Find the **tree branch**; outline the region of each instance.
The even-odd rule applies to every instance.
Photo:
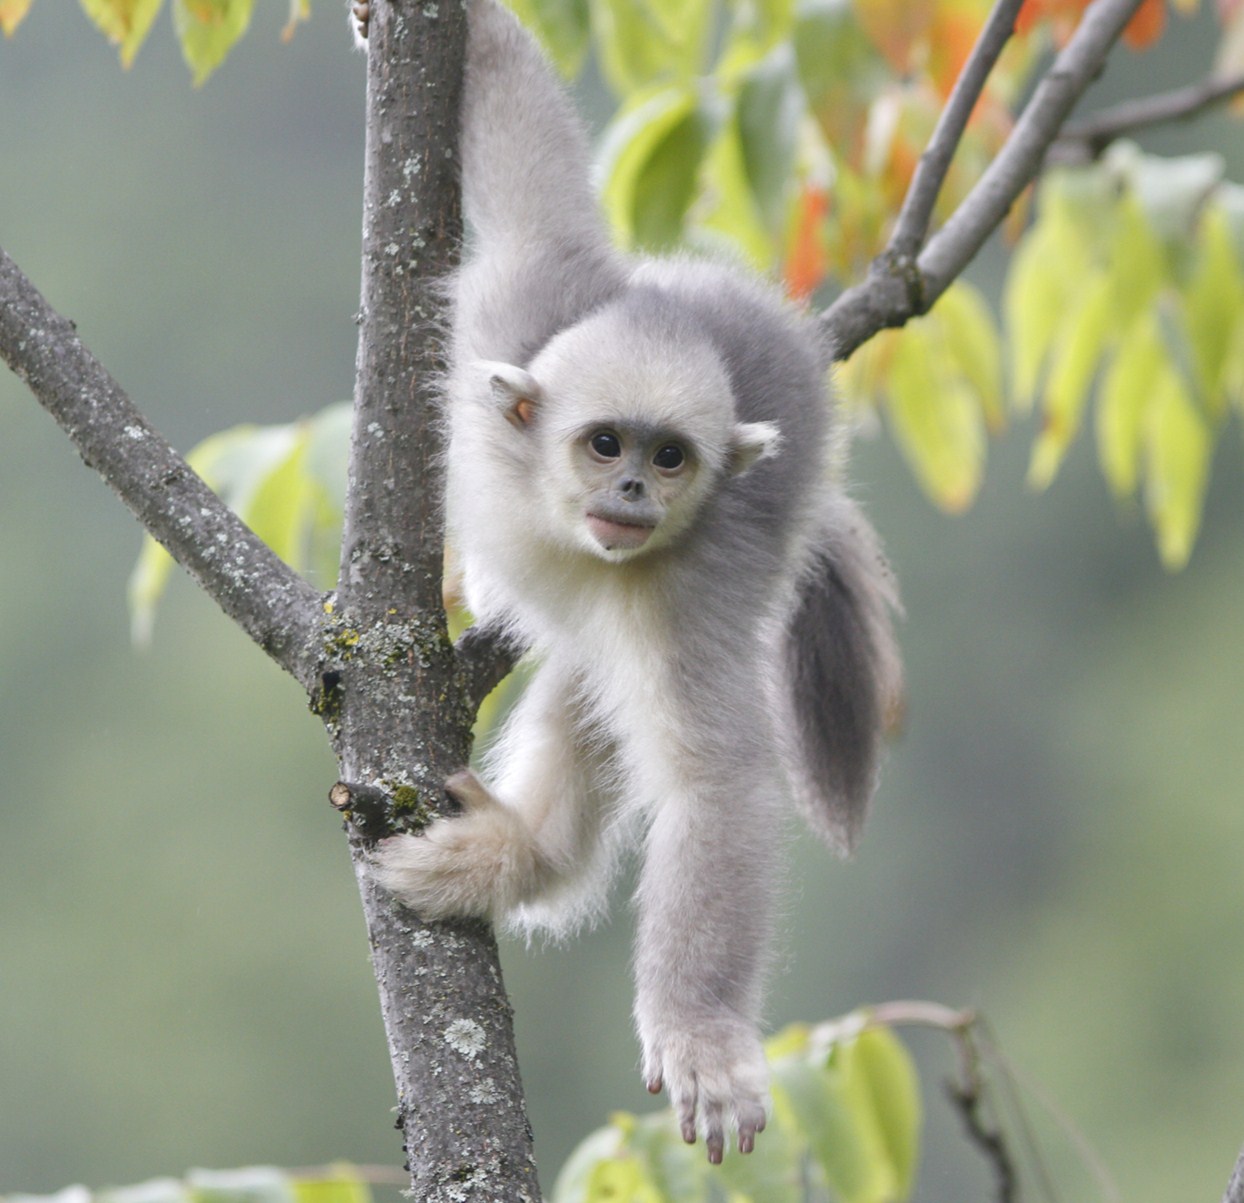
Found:
[[[1087,162],[1096,159],[1111,142],[1127,134],[1157,125],[1190,119],[1244,92],[1244,71],[1227,76],[1208,78],[1196,84],[1153,95],[1124,102],[1100,111],[1087,118],[1066,125],[1051,148],[1050,157],[1060,162]]]
[[[914,261],[891,262],[881,255],[864,282],[846,290],[820,315],[820,326],[835,359],[843,359],[883,328],[899,326],[924,313],[967,266],[1025,188],[1039,173],[1045,154],[1072,108],[1098,75],[1106,56],[1142,0],[1096,0],[1087,8],[1075,32],[1042,79],[1000,151],[970,193]]]
[[[4,250],[0,250],[0,355],[68,434],[87,465],[97,471],[137,517],[204,589],[271,657],[310,690],[314,682],[321,597],[308,583],[282,562],[208,487],[186,462],[150,425],[78,337],[72,322],[57,314]]]
[[[474,706],[478,706],[501,682],[512,670],[524,650],[512,640],[490,628],[472,626],[462,633],[454,647],[466,676],[466,688]]]
[[[1013,32],[1014,23],[1024,0],[997,0],[986,21],[917,166],[887,248],[889,255],[913,257],[924,243],[935,204],[959,143],[991,73]]]
[[[438,385],[444,374],[438,328],[446,275],[454,265],[461,235],[458,181],[458,120],[466,33],[464,4],[399,5],[369,4],[362,300],[354,417],[338,599],[335,612],[349,632],[348,651],[334,667],[334,704],[329,725],[339,755],[341,780],[332,800],[351,813],[351,841],[398,1097],[398,1125],[404,1133],[413,1197],[428,1203],[538,1200],[539,1191],[506,994],[493,933],[482,921],[427,924],[376,887],[368,872],[368,849],[387,823],[400,827],[446,808],[443,781],[468,761],[475,689],[449,641],[441,601],[441,469]]]

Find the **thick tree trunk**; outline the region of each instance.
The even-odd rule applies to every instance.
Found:
[[[373,3],[370,23],[362,303],[350,480],[339,585],[320,705],[337,746],[343,781],[377,786],[395,800],[398,823],[433,813],[445,803],[441,782],[468,759],[473,711],[466,675],[448,639],[441,604],[440,471],[434,391],[440,367],[438,286],[452,267],[460,236],[457,136],[465,31],[464,9],[456,2],[400,7]],[[414,1198],[431,1203],[438,1200],[538,1200],[539,1194],[508,1009],[492,932],[482,923],[426,925],[374,887],[365,873],[367,845],[356,827],[352,843],[397,1088]]]

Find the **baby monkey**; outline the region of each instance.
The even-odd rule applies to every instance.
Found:
[[[637,915],[635,1015],[647,1088],[668,1090],[685,1140],[703,1134],[711,1161],[720,1161],[730,1133],[746,1153],[765,1124],[768,1077],[758,1029],[786,803],[793,798],[818,833],[840,851],[852,848],[874,785],[886,714],[898,704],[900,672],[890,626],[894,589],[871,529],[833,482],[834,441],[825,377],[829,356],[814,327],[768,286],[727,267],[690,260],[626,258],[611,247],[589,183],[588,141],[571,105],[533,41],[495,0],[468,0],[469,36],[461,140],[464,204],[471,237],[454,283],[446,421],[448,429],[446,531],[461,564],[465,600],[477,621],[528,648],[535,673],[487,757],[482,777],[464,769],[446,783],[462,812],[380,845],[375,877],[422,917],[487,916],[520,929],[565,932],[600,915],[620,852],[642,843]]]

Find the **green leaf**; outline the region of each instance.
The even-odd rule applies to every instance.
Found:
[[[795,0],[731,0],[733,18],[732,39],[742,38],[747,39],[766,51],[787,38],[792,32],[796,7]]]
[[[1184,294],[1186,313],[1186,336],[1201,397],[1213,417],[1221,416],[1226,407],[1229,393],[1233,390],[1231,354],[1244,316],[1244,282],[1239,261],[1236,257],[1228,217],[1221,207],[1212,204],[1201,218],[1197,243],[1197,262]]]
[[[108,38],[110,42],[119,46],[121,63],[127,68],[131,65],[161,7],[162,0],[81,0],[82,6],[87,15]]]
[[[1133,196],[1125,196],[1113,207],[1115,222],[1112,234],[1109,261],[1111,288],[1111,306],[1116,324],[1120,329],[1130,325],[1141,312],[1152,304],[1160,288],[1170,275],[1162,245],[1139,202]]]
[[[712,133],[709,120],[693,87],[674,86],[643,94],[624,106],[603,137],[600,155],[603,175],[602,202],[623,244],[658,249],[673,245],[681,237],[684,217],[694,196],[701,163]]]
[[[190,1190],[183,1181],[170,1178],[161,1178],[134,1185],[102,1191],[96,1197],[97,1203],[192,1203]]]
[[[810,107],[829,145],[845,156],[866,123],[869,106],[891,80],[887,66],[856,20],[851,0],[799,0],[793,36],[798,76]]]
[[[1132,144],[1121,142],[1110,147],[1105,158],[1105,165],[1123,179],[1134,193],[1156,235],[1174,251],[1186,247],[1194,230],[1197,216],[1209,195],[1222,180],[1224,169],[1222,156],[1210,153],[1171,157],[1143,154]]]
[[[187,454],[187,462],[244,522],[296,571],[317,575],[327,588],[336,577],[351,411],[350,403],[341,403],[301,422],[265,427],[242,425],[209,437]],[[132,640],[141,647],[150,641],[155,608],[166,587],[173,561],[159,544],[146,535],[128,586]]]
[[[1068,225],[1047,219],[1044,215],[1023,239],[1012,258],[1006,281],[1003,305],[1010,350],[1012,395],[1018,407],[1026,410],[1036,397],[1046,359],[1054,340],[1067,299],[1074,287],[1075,274],[1066,270],[1067,260],[1061,257],[1069,251],[1070,233]]]
[[[293,1188],[288,1173],[271,1167],[250,1167],[236,1170],[192,1170],[187,1175],[186,1182],[195,1203],[296,1203]]]
[[[897,339],[885,385],[887,414],[895,439],[922,487],[934,502],[949,513],[963,512],[973,501],[980,485],[985,443],[982,414],[971,385],[954,370],[929,318],[908,325]]]
[[[816,1162],[835,1193],[845,1203],[865,1203],[878,1197],[884,1175],[879,1172],[867,1129],[855,1112],[840,1073],[832,1063],[829,1067],[813,1065],[800,1058],[773,1065],[773,1090],[775,1113],[802,1133]]]
[[[710,17],[714,7],[706,0],[592,0],[593,23],[599,59],[606,78],[617,94],[628,97],[657,83],[676,81],[687,83],[702,71]]]
[[[851,1046],[851,1092],[859,1099],[859,1106],[869,1111],[893,1179],[893,1187],[886,1198],[904,1198],[911,1194],[917,1162],[922,1115],[917,1077],[911,1058],[903,1044],[888,1029],[875,1027],[864,1030]]]
[[[293,1178],[292,1182],[296,1203],[372,1203],[372,1193],[370,1187],[362,1178],[354,1167],[347,1164],[338,1164],[330,1168],[326,1176],[311,1177],[300,1175]]]
[[[574,78],[582,68],[590,44],[590,14],[588,0],[506,0],[522,22],[537,35],[541,43],[563,76]]]
[[[772,268],[776,257],[776,243],[762,218],[746,176],[737,122],[727,122],[705,155],[702,171],[703,187],[701,196],[694,208],[694,227],[691,234],[696,246],[710,254],[714,251],[714,240],[718,235],[726,253],[736,256],[740,253],[759,271],[766,272]]]
[[[998,431],[1006,424],[999,336],[988,303],[975,287],[961,279],[951,286],[936,303],[933,313],[940,335],[955,366],[972,388],[991,431]]]
[[[184,58],[192,70],[195,85],[201,85],[223,61],[232,47],[248,28],[254,0],[174,0],[174,23]]]
[[[1090,279],[1075,305],[1063,314],[1055,344],[1044,398],[1042,427],[1034,446],[1028,476],[1029,486],[1043,490],[1053,480],[1070,444],[1077,433],[1095,374],[1104,354],[1113,316],[1111,280],[1104,272]]]
[[[1182,567],[1189,557],[1199,527],[1212,447],[1211,432],[1177,372],[1167,369],[1151,385],[1151,398],[1147,409],[1144,434],[1147,463],[1145,503],[1157,536],[1159,554],[1165,567],[1173,570]]]
[[[795,75],[794,57],[790,45],[783,45],[771,53],[749,71],[743,80],[736,100],[736,120],[743,167],[748,185],[771,233],[776,233],[786,222],[800,121],[806,105]]]
[[[1117,351],[1102,379],[1096,412],[1096,429],[1099,465],[1114,495],[1122,499],[1133,495],[1138,483],[1143,445],[1144,419],[1153,383],[1166,368],[1163,341],[1152,312],[1141,316],[1121,337]]]
[[[623,1137],[617,1125],[611,1124],[596,1130],[578,1144],[560,1170],[554,1185],[551,1203],[580,1203],[585,1198],[592,1172],[598,1163],[616,1157],[622,1147]]]

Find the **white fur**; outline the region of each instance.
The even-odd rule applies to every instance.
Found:
[[[803,710],[820,683],[797,680],[804,649],[861,690],[828,716],[842,721],[847,799],[823,824],[832,835],[858,821],[867,795],[853,784],[873,771],[876,675],[888,671],[885,596],[854,534],[862,520],[828,481],[834,450],[816,330],[763,284],[723,268],[685,260],[624,260],[609,247],[588,186],[587,143],[572,110],[531,41],[493,0],[471,0],[469,61],[463,123],[464,198],[474,238],[457,279],[447,402],[447,534],[461,564],[466,601],[479,623],[509,632],[539,661],[480,777],[462,773],[448,783],[464,812],[383,844],[376,857],[378,879],[427,917],[486,915],[525,930],[567,931],[600,914],[620,848],[642,828],[645,856],[637,895],[636,1014],[646,1081],[668,1089],[686,1136],[702,1132],[715,1159],[732,1129],[746,1149],[765,1122],[766,1074],[758,1027],[778,876],[778,833],[792,790],[815,805],[823,795],[801,761],[822,750]],[[640,537],[600,541],[593,525],[602,519]],[[620,453],[595,454],[592,433],[615,436]],[[792,624],[805,612],[833,629],[805,631]],[[673,445],[687,454],[671,468],[659,450]]]

